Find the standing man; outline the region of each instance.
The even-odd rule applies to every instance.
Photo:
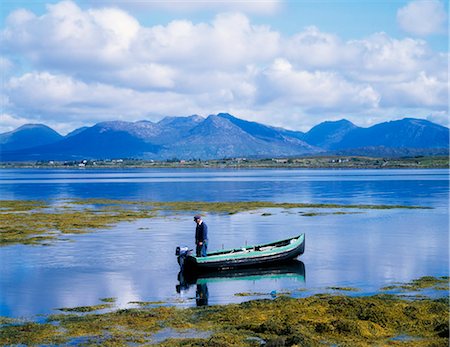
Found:
[[[207,234],[208,230],[207,226],[202,220],[201,216],[199,215],[195,215],[193,220],[197,223],[195,236],[196,250],[196,256],[199,257],[206,257],[207,255]]]

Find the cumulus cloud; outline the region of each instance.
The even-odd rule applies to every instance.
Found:
[[[83,11],[74,3],[69,1],[65,1],[52,5],[47,5],[48,12],[39,17],[25,10],[19,10],[12,13],[7,20],[7,27],[2,33],[1,38],[4,45],[3,50],[23,54],[36,66],[51,69],[87,70],[91,71],[100,68],[111,68],[129,61],[129,45],[138,32],[139,24],[133,17],[118,9],[103,9]]]
[[[271,67],[263,73],[261,82],[264,87],[261,91],[265,100],[269,102],[279,99],[294,105],[303,106],[309,109],[314,109],[318,110],[327,109],[348,109],[366,107],[376,107],[379,100],[379,96],[375,90],[368,85],[364,85],[356,83],[352,83],[343,78],[338,74],[334,72],[318,71],[311,72],[303,70],[295,70],[287,60],[279,58],[275,60]]]
[[[123,117],[140,118],[150,112],[161,115],[167,112],[175,113],[180,109],[191,110],[193,103],[183,96],[172,93],[166,93],[150,92],[144,93],[130,89],[115,87],[110,85],[97,83],[86,83],[64,75],[55,75],[46,72],[42,73],[28,73],[20,77],[12,78],[5,88],[9,93],[11,102],[15,105],[17,111],[22,112],[32,109],[39,114],[48,114],[50,118],[57,119],[61,117],[73,119],[96,117],[100,120],[105,120],[113,117],[122,119]]]
[[[449,114],[444,111],[436,111],[438,112],[433,112],[426,117],[426,119],[432,122],[439,124],[441,124],[448,127],[450,126],[450,121],[448,115]]]
[[[167,63],[178,64],[190,69],[218,68],[222,69],[235,68],[243,65],[263,62],[272,57],[279,51],[280,37],[279,33],[272,31],[268,26],[252,25],[247,17],[241,14],[234,13],[218,14],[211,24],[204,23],[194,24],[190,21],[182,20],[171,21],[167,26],[157,26],[143,29],[140,39],[136,42],[135,51],[141,58]]]
[[[0,71],[2,71],[3,78],[11,73],[14,66],[14,64],[8,59],[4,57],[0,56]]]
[[[304,68],[327,68],[335,66],[342,63],[346,60],[346,56],[353,53],[339,49],[343,46],[343,42],[336,35],[322,32],[316,26],[310,26],[301,32],[294,35],[286,40],[284,47],[284,53],[286,57]]]
[[[435,0],[417,0],[409,3],[405,6],[399,9],[397,13],[397,20],[400,28],[406,32],[414,35],[423,36],[434,34],[442,34],[446,33],[446,29],[447,15],[443,1]]]
[[[102,0],[90,0],[91,5],[96,5],[105,6],[105,4],[118,6],[119,7],[133,11],[141,11],[145,10],[149,11],[160,10],[183,13],[200,12],[211,11],[222,12],[237,11],[252,14],[268,15],[277,12],[283,5],[283,0],[266,0],[262,1],[258,0],[198,0],[192,1],[188,0],[176,1],[164,1],[144,0],[138,1],[116,0],[110,0],[106,1]]]
[[[32,123],[33,122],[28,119],[12,115],[7,113],[2,113],[4,114],[0,114],[1,125],[0,126],[0,132],[8,132],[13,130],[23,125],[28,123]]]
[[[384,104],[391,106],[400,103],[406,107],[428,107],[431,109],[445,109],[448,105],[448,82],[445,80],[441,80],[434,76],[430,76],[422,71],[415,79],[387,85],[385,86],[384,97]]]
[[[163,25],[143,26],[130,14],[117,8],[98,7],[82,9],[70,0],[47,6],[47,11],[39,16],[29,11],[19,10],[10,14],[0,35],[2,42],[0,64],[7,72],[1,93],[6,114],[26,116],[45,115],[54,122],[64,118],[67,124],[83,120],[88,123],[110,119],[155,120],[167,115],[208,114],[221,111],[235,112],[238,116],[275,125],[299,129],[298,121],[311,115],[324,118],[387,113],[391,110],[406,107],[445,113],[448,102],[448,53],[435,53],[424,39],[393,38],[384,33],[377,33],[358,40],[344,40],[335,34],[324,32],[313,25],[287,37],[267,25],[256,25],[243,13],[220,13],[209,22],[194,22],[187,20],[175,20]],[[314,118],[309,123],[318,123]]]

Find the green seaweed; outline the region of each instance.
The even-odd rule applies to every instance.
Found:
[[[62,200],[50,205],[42,201],[12,200],[0,200],[0,246],[15,244],[38,245],[48,245],[55,240],[63,240],[60,236],[64,234],[84,233],[96,230],[109,228],[120,222],[130,222],[138,219],[154,217],[169,213],[173,216],[175,212],[235,214],[241,212],[255,211],[267,208],[275,208],[284,210],[299,208],[334,209],[421,209],[429,207],[394,205],[350,205],[328,204],[290,203],[278,203],[258,201],[246,202],[208,202],[190,201],[168,202],[135,201],[102,199],[83,199],[79,200]],[[313,216],[323,214],[322,212],[303,213],[304,216]],[[356,213],[353,211],[346,212],[337,211],[332,214]],[[270,212],[263,212],[262,216],[269,216]]]
[[[246,297],[249,296],[259,296],[268,295],[267,293],[255,292],[237,292],[239,293],[235,293],[234,296]]]
[[[93,230],[109,228],[120,222],[131,221],[141,218],[149,218],[155,215],[152,211],[146,210],[132,210],[118,207],[114,210],[106,210],[102,208],[96,209],[74,207],[72,206],[70,210],[66,205],[49,207],[42,202],[14,201],[10,201],[0,200],[0,207],[6,206],[9,210],[0,212],[0,246],[15,244],[37,245],[38,244],[42,245],[55,240],[62,234],[86,233]],[[39,210],[36,206],[40,206]]]
[[[442,290],[449,291],[449,281],[448,277],[439,277],[439,278],[431,276],[425,276],[418,279],[413,280],[408,283],[402,283],[390,285],[384,287],[380,289],[383,291],[395,290],[402,291],[420,291],[424,289],[432,288],[435,290]]]
[[[123,345],[148,343],[155,332],[165,328],[178,329],[196,329],[200,331],[211,331],[212,335],[207,338],[170,338],[160,343],[159,346],[253,346],[260,345],[262,340],[267,344],[282,343],[287,346],[316,346],[325,345],[360,346],[393,344],[397,336],[407,336],[412,338],[406,340],[416,346],[446,346],[448,342],[448,301],[426,299],[408,300],[393,296],[352,297],[322,294],[304,298],[293,298],[286,296],[281,296],[274,299],[255,300],[237,304],[184,309],[164,306],[134,309],[126,309],[100,314],[69,314],[53,315],[44,323],[27,323],[3,326],[0,331],[0,344],[24,344],[37,345],[76,341],[83,338],[87,345]]]
[[[100,301],[109,303],[113,303],[117,301],[117,298],[111,297],[107,297],[109,298],[101,298]]]
[[[97,311],[103,309],[111,308],[114,307],[110,304],[100,304],[98,305],[86,306],[82,306],[70,308],[58,308],[59,311],[68,312],[90,312]]]
[[[143,307],[153,305],[162,305],[167,303],[164,301],[131,301],[127,303],[129,304],[138,305],[138,306]]]
[[[332,290],[337,291],[341,291],[354,292],[358,292],[359,290],[358,288],[348,287],[340,287],[330,286],[332,287],[328,287],[326,288]]]

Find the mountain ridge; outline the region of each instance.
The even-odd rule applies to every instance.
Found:
[[[228,113],[219,113],[205,118],[195,115],[184,117],[167,117],[155,123],[144,119],[136,122],[116,121],[101,122],[89,127],[78,128],[64,137],[45,125],[25,125],[10,132],[0,134],[0,161],[108,159],[124,157],[129,158],[163,160],[176,158],[183,159],[214,159],[240,157],[250,157],[255,158],[343,153],[352,155],[377,154],[384,156],[399,156],[414,153],[448,153],[449,143],[449,128],[422,119],[406,118],[380,123],[366,128],[360,127],[345,119],[323,122],[313,127],[306,133],[271,126],[238,118]],[[30,129],[35,131],[33,136],[25,136]],[[16,139],[29,139],[25,145]]]
[[[64,137],[57,132],[44,124],[25,124],[12,131],[0,134],[0,150],[18,150],[56,142]]]

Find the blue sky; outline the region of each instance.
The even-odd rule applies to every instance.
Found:
[[[278,0],[256,1],[125,1],[121,0],[49,1],[2,1],[0,28],[0,66],[2,71],[0,131],[8,131],[26,123],[44,123],[63,133],[78,127],[116,119],[135,121],[144,119],[157,121],[166,116],[198,114],[204,116],[220,112],[229,112],[241,118],[296,130],[306,130],[322,121],[346,118],[363,127],[407,116],[427,119],[448,126],[448,2],[438,0],[392,1],[286,1]]]

